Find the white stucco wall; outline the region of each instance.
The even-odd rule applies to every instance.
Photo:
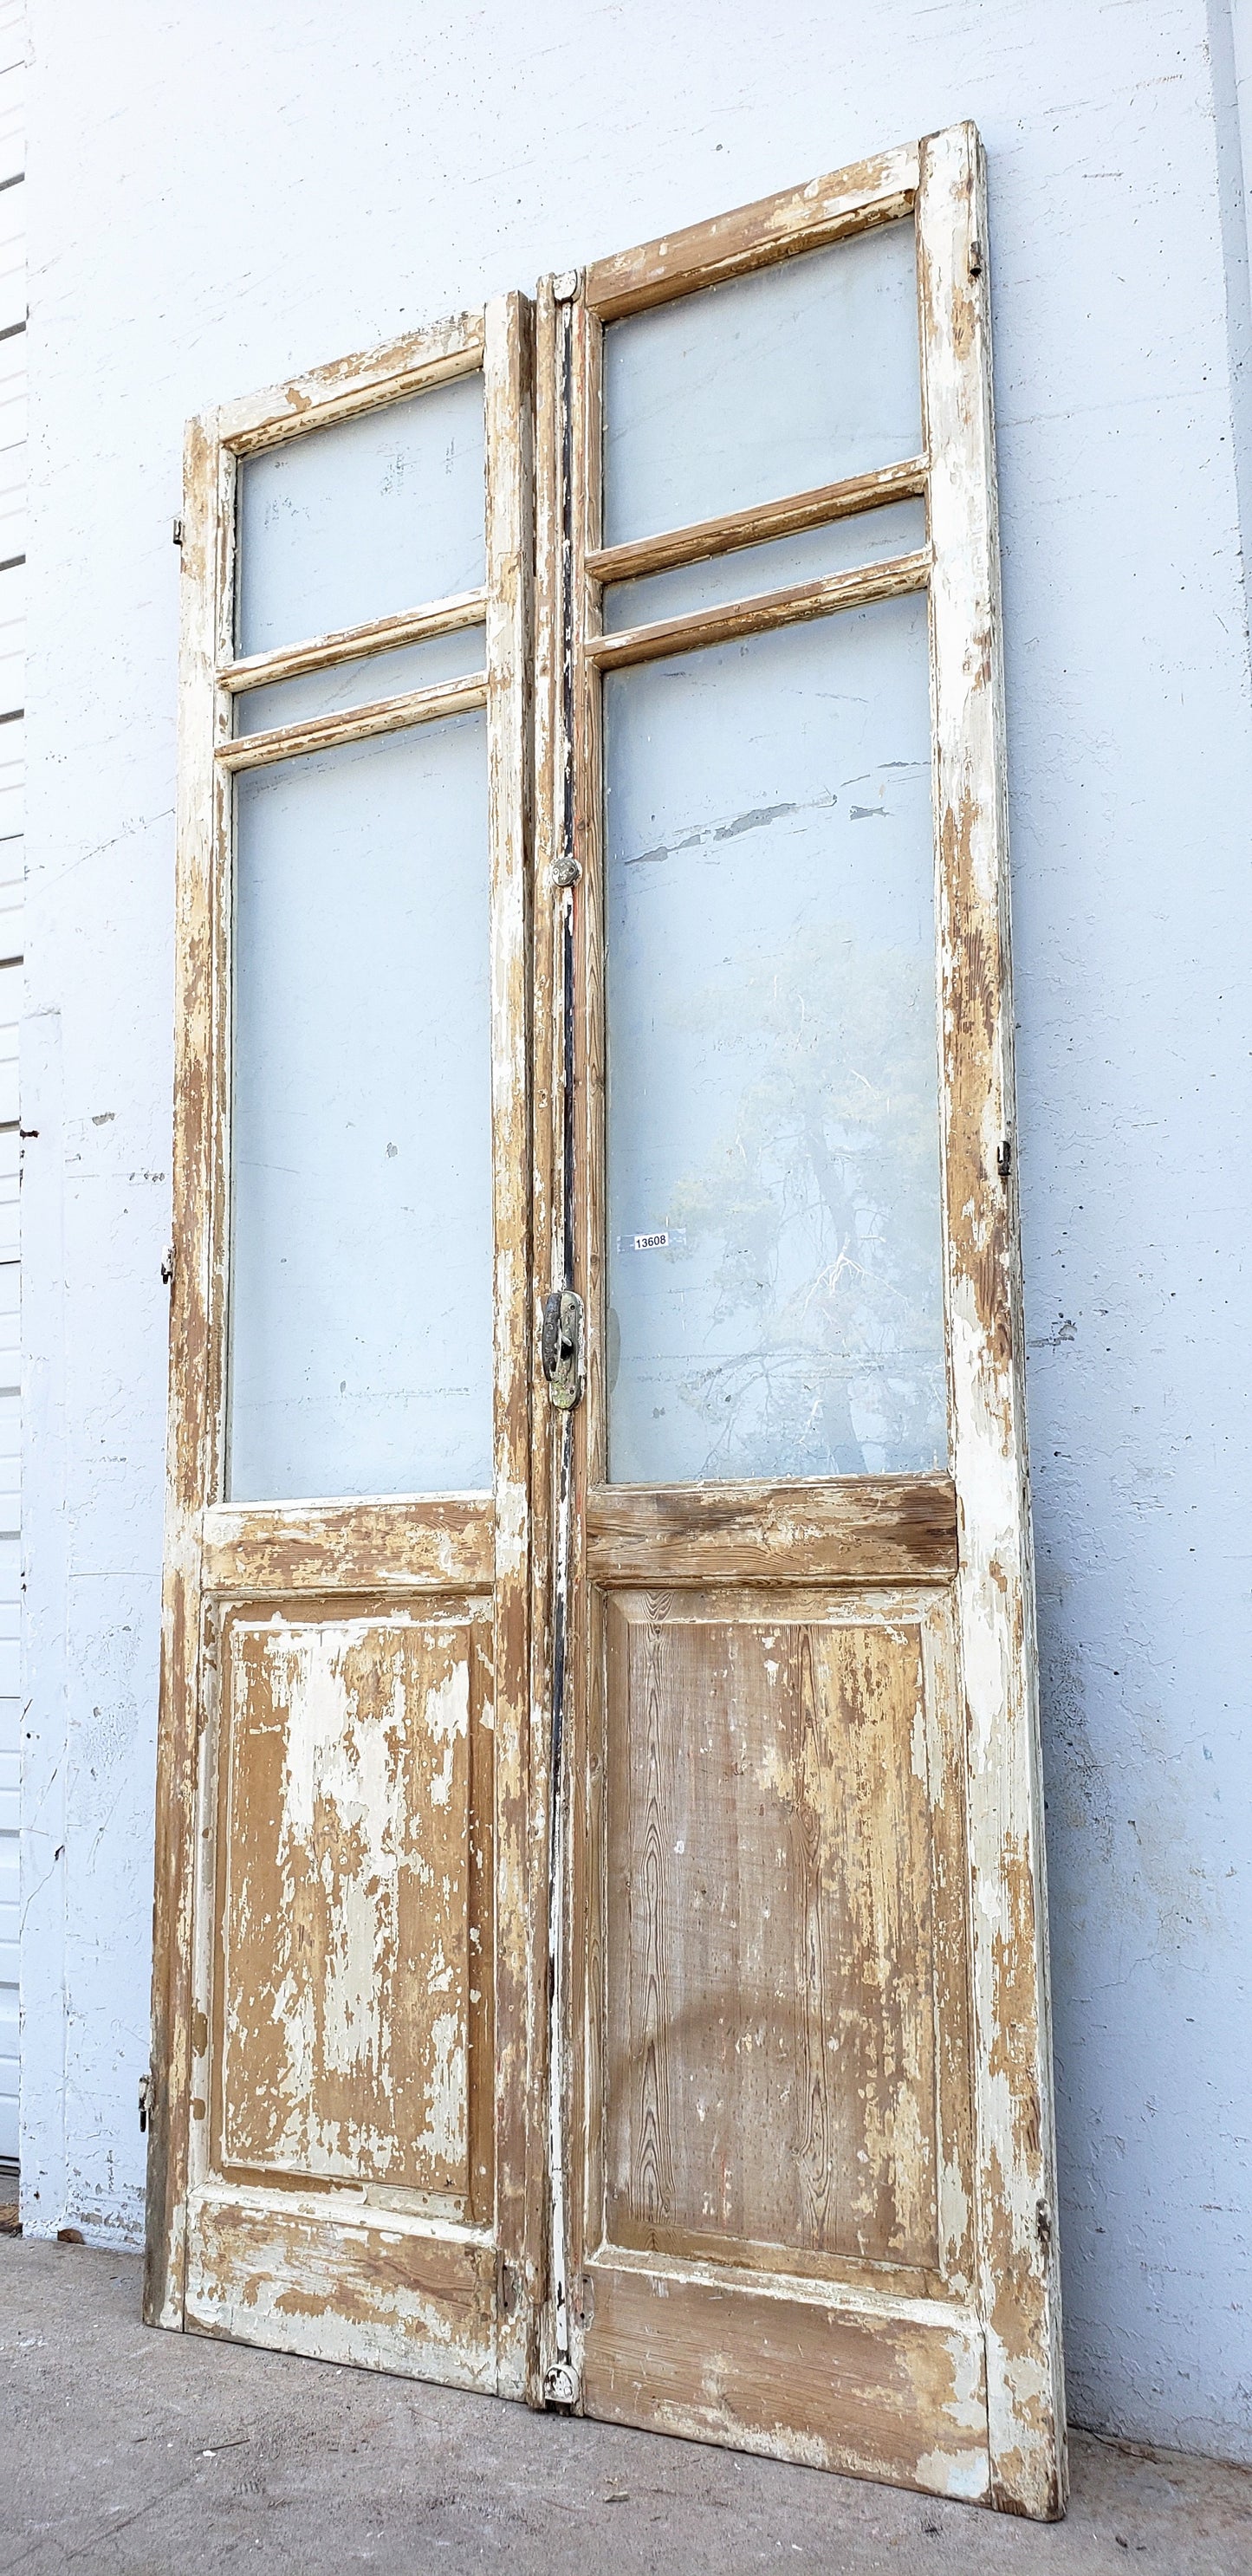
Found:
[[[146,2044],[165,1350],[177,555],[171,544],[183,416],[220,398],[966,115],[990,148],[1014,851],[1022,1177],[1051,1847],[1053,1948],[1071,2411],[1081,2423],[1246,2458],[1251,2452],[1248,1616],[1250,1411],[1247,1234],[1252,907],[1252,730],[1234,443],[1248,311],[1237,70],[1227,10],[1195,0],[874,0],[616,0],[571,11],[564,0],[227,0],[34,0],[30,206],[33,409],[29,991],[25,1040],[28,1562],[24,2174],[26,2224],[133,2240],[140,2227],[143,2158],[134,2105]]]

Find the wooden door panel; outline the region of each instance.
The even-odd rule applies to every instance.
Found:
[[[968,2075],[962,2042],[967,1974],[959,1800],[953,1790],[951,1638],[943,1604],[921,1598],[845,1609],[829,1596],[627,1593],[606,1602],[605,2236],[611,2244],[761,2266],[798,2275],[888,2269],[893,2286],[937,2291],[962,2263],[960,2215],[969,2179]]]
[[[751,2287],[597,2265],[584,2298],[595,2320],[585,2347],[585,2403],[590,2414],[979,2502],[988,2495],[987,2414],[981,2339],[973,2320],[956,2312],[905,2314],[898,2305],[856,2309]]]
[[[464,2218],[491,2205],[490,2116],[471,2119],[476,2096],[491,2085],[486,1986],[471,1962],[491,1952],[489,1615],[395,1606],[383,1611],[315,1603],[229,1610],[221,1623],[217,1921],[221,1928],[214,1973],[213,2167],[289,2181],[386,2185]],[[477,2130],[478,2163],[471,2171],[471,2127]]]
[[[498,2257],[488,2244],[433,2235],[420,2215],[376,2211],[320,2196],[305,2202],[208,2185],[192,2193],[187,2248],[185,2323],[200,2332],[481,2390],[496,2387],[500,2363],[497,2309]]]

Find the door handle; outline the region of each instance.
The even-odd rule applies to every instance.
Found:
[[[560,1410],[572,1410],[580,1400],[584,1384],[584,1312],[582,1299],[570,1288],[551,1293],[545,1300],[541,1333],[541,1360],[552,1403]]]

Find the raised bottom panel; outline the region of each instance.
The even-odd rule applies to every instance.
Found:
[[[369,2367],[487,2392],[497,2390],[496,2257],[489,2246],[431,2237],[393,2220],[292,2211],[224,2197],[196,2196],[189,2217],[185,2320],[190,2329],[316,2358]]]
[[[584,2409],[591,2416],[891,2482],[971,2503],[989,2498],[988,2427],[982,2337],[973,2322],[851,2310],[779,2294],[596,2266],[590,2271],[583,2390]]]

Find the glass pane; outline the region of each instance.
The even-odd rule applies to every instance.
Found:
[[[486,751],[484,714],[478,712],[255,770],[237,780],[230,1495],[249,1500],[487,1488],[492,1472],[492,1263]]]
[[[925,502],[918,499],[900,502],[798,534],[665,572],[607,586],[603,598],[604,626],[608,632],[681,615],[865,565],[919,549],[927,543]]]
[[[482,671],[485,666],[485,627],[478,626],[410,644],[382,654],[359,658],[239,694],[235,702],[235,729],[237,737],[302,721]]]
[[[914,232],[911,221],[893,223],[612,323],[605,333],[605,544],[612,544],[698,521],[906,458],[920,451],[921,431]]]
[[[237,651],[243,656],[368,622],[482,585],[485,577],[483,394],[481,374],[471,375],[323,429],[315,430],[242,460],[238,507]]]
[[[608,675],[605,688],[608,1069],[609,1475],[619,1482],[926,1470],[944,1462],[945,1433],[927,617],[925,597],[911,596]]]

